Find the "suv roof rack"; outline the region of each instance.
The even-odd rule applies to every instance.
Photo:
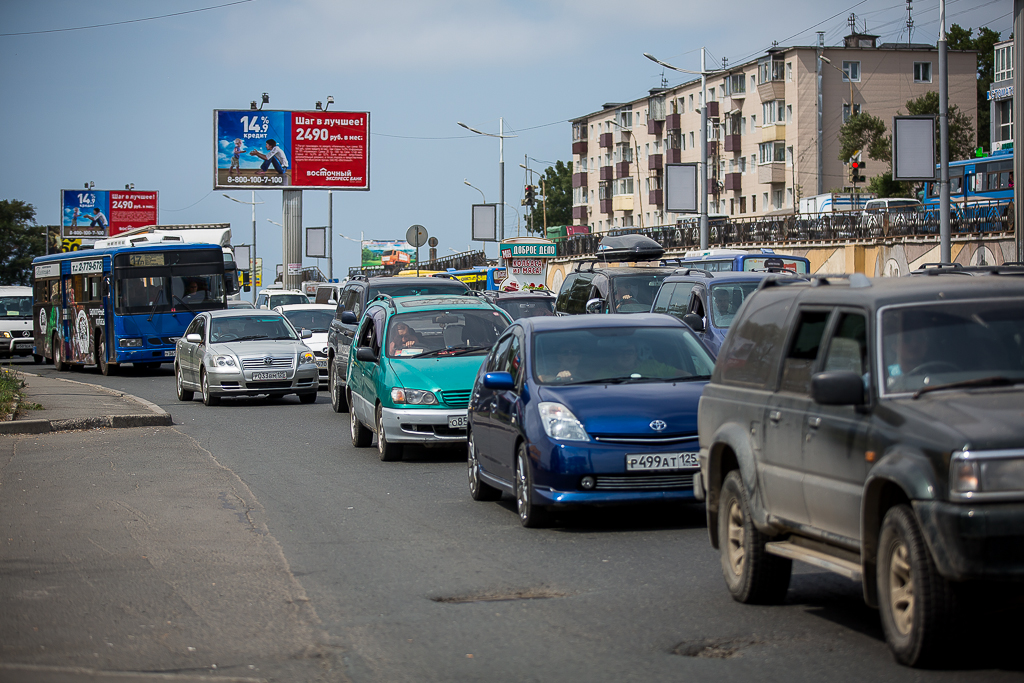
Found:
[[[364,274],[358,274],[349,276],[349,280],[360,281],[368,281],[369,277]]]
[[[872,286],[870,280],[864,275],[860,273],[844,274],[795,274],[789,271],[785,277],[778,277],[778,274],[766,278],[759,284],[759,289],[776,286],[789,286],[799,284],[807,284],[812,287],[825,286],[836,284],[845,281],[850,288],[863,288]]]
[[[710,271],[704,269],[691,267],[682,267],[677,269],[670,275],[674,276],[678,275],[682,276],[693,275],[700,275],[713,278],[714,274]]]
[[[393,310],[397,310],[394,302],[394,298],[388,294],[382,293],[378,293],[374,298],[367,302],[367,306],[373,303],[378,301],[385,302],[390,305]]]

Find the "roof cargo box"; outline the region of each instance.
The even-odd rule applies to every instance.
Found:
[[[597,253],[598,258],[605,261],[623,261],[628,262],[660,260],[665,250],[659,243],[649,237],[633,234],[610,236],[605,237],[601,240]]]

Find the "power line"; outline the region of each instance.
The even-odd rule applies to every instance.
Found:
[[[31,35],[76,31],[136,23],[208,11],[251,2],[255,0],[234,0],[234,1],[212,6],[162,15],[129,20],[118,21],[92,25],[32,31],[0,33],[0,37]]]

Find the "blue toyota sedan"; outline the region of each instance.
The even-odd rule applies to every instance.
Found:
[[[515,495],[521,524],[537,528],[549,523],[552,508],[657,501],[693,501],[693,480],[698,471],[697,407],[701,393],[711,374],[715,360],[690,329],[672,316],[652,314],[594,316],[536,317],[517,320],[500,336],[477,375],[469,408],[468,473],[471,496],[476,500],[497,500],[504,491]]]

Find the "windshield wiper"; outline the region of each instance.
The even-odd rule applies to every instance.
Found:
[[[593,384],[616,384],[629,382],[644,378],[636,378],[629,376],[623,376],[621,377],[616,377],[597,379],[576,381],[561,383],[560,386]]]
[[[1013,379],[1003,376],[992,376],[932,386],[924,387],[915,392],[912,396],[913,399],[917,399],[922,395],[934,391],[961,388],[996,386],[1010,386],[1018,384],[1024,384],[1024,378],[1019,378]]]
[[[263,339],[267,339],[269,337],[266,335],[251,335],[249,336],[245,336],[239,337],[230,341],[234,342],[241,341],[247,341]]]
[[[176,300],[182,304],[189,312],[196,313],[196,311],[183,300],[175,294],[172,294],[172,299]]]
[[[435,356],[443,354],[451,356],[462,355],[491,348],[490,346],[467,346],[449,347],[434,350],[423,353],[414,357],[421,358]]]

